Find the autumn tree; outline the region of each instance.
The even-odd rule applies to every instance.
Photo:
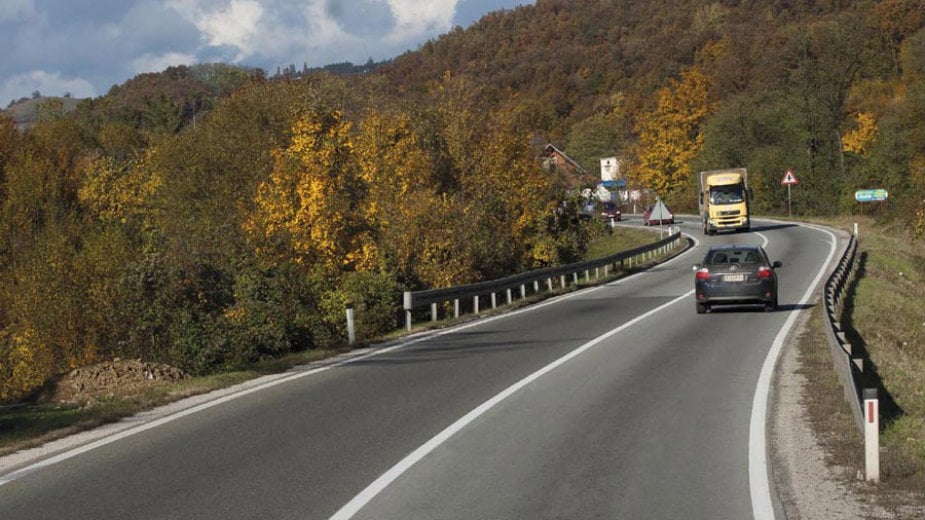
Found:
[[[85,304],[85,281],[76,274],[75,266],[83,233],[76,202],[79,182],[79,166],[90,143],[89,136],[71,120],[61,119],[39,123],[27,136],[15,138],[19,145],[8,154],[3,173],[3,197],[0,201],[0,252],[4,261],[0,268],[0,375],[0,396],[16,396],[35,388],[52,375],[95,359],[98,351],[86,332],[90,326],[83,311]]]
[[[643,115],[639,123],[639,141],[638,166],[632,175],[640,185],[653,189],[663,197],[671,197],[674,193],[688,185],[691,174],[690,162],[701,152],[703,144],[702,125],[707,117],[715,109],[709,98],[708,79],[696,65],[681,73],[680,80],[670,80],[668,85],[658,91],[656,109]]]
[[[266,245],[260,248],[261,254],[282,255],[309,269],[316,267],[334,276],[345,267],[368,268],[375,260],[375,250],[372,244],[363,241],[357,232],[362,225],[353,201],[363,199],[355,193],[361,187],[353,160],[352,125],[339,110],[325,113],[311,112],[299,118],[293,126],[291,142],[283,148],[274,150],[275,165],[269,180],[258,186],[256,212],[248,226],[251,233]]]

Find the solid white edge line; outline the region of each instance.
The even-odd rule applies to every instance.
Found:
[[[766,428],[768,399],[774,370],[785,340],[802,309],[793,309],[790,313],[784,325],[778,333],[762,367],[753,400],[749,428],[749,458],[748,462],[750,490],[754,520],[775,520],[775,515],[768,472]],[[833,233],[825,229],[797,223],[798,225],[824,232],[831,238],[829,255],[810,286],[804,294],[799,303],[801,307],[810,301],[821,279],[828,270],[837,248],[837,239]]]
[[[368,353],[301,372],[283,376],[247,389],[224,396],[150,421],[135,427],[131,427],[107,436],[61,452],[8,473],[0,475],[0,487],[34,472],[48,467],[117,441],[247,395],[308,376],[402,349],[421,342],[526,312],[530,312],[580,295],[599,290],[614,283],[610,282],[570,292],[533,305],[494,316],[478,319],[472,322],[402,340],[395,345],[378,349]],[[685,251],[661,265],[667,265],[676,261],[685,255]],[[622,281],[644,274],[644,270],[617,281]]]
[[[332,516],[329,520],[347,520],[351,518],[387,487],[418,462],[473,421],[521,389],[570,360],[582,354],[605,340],[674,304],[691,296],[694,291],[692,290],[633,319],[584,344],[512,385],[480,405],[437,434],[384,473],[352,499]]]

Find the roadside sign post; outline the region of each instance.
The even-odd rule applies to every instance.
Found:
[[[782,180],[782,184],[787,186],[788,200],[788,218],[792,217],[791,190],[791,186],[799,183],[799,181],[793,173],[791,169],[788,169],[785,174],[784,178]]]

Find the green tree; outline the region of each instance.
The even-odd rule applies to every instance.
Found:
[[[598,172],[600,168],[600,159],[605,157],[618,156],[625,147],[625,137],[622,131],[623,126],[619,114],[607,113],[597,113],[573,125],[566,139],[566,149],[569,156],[589,172]]]

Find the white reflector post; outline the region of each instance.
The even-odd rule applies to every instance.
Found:
[[[356,341],[354,312],[354,306],[351,304],[346,304],[346,314],[348,334],[348,344],[352,346]]]
[[[863,392],[865,419],[864,431],[865,445],[865,473],[867,481],[879,482],[880,474],[879,451],[879,407],[877,391],[875,388],[867,388]]]

